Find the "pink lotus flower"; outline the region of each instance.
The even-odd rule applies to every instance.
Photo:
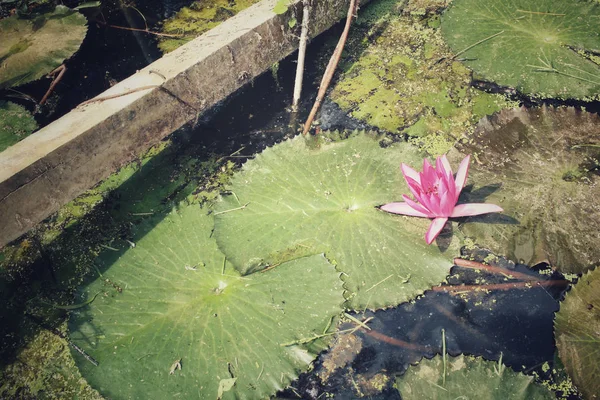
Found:
[[[403,195],[405,202],[394,202],[381,206],[382,210],[392,213],[434,219],[424,237],[427,244],[431,244],[441,231],[449,218],[470,216],[503,211],[498,205],[480,203],[456,204],[467,179],[470,155],[466,156],[462,161],[454,178],[447,156],[437,157],[435,168],[425,159],[423,165],[423,172],[419,173],[402,162],[401,168],[406,181],[416,201],[414,201],[407,196]]]

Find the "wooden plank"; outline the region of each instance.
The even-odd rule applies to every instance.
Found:
[[[80,194],[97,183],[183,125],[191,121],[288,55],[297,48],[298,39],[287,25],[292,15],[301,15],[302,0],[294,0],[287,14],[277,16],[271,11],[277,0],[264,0],[240,13],[196,39],[158,60],[100,95],[96,99],[136,90],[129,94],[81,106],[15,145],[0,153],[0,248],[16,239]],[[318,35],[345,16],[349,0],[316,0],[311,17],[311,37]]]

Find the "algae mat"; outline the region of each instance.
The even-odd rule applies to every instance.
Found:
[[[451,54],[444,42],[434,16],[421,20],[407,15],[395,16],[389,15],[382,17],[385,22],[380,27],[376,24],[368,31],[359,23],[363,14],[369,23],[374,18],[371,14],[378,14],[377,7],[385,7],[376,3],[368,6],[357,22],[358,26],[350,36],[348,54],[341,65],[343,73],[332,90],[331,97],[344,110],[355,118],[362,120],[373,126],[393,133],[402,132],[415,137],[437,135],[436,140],[418,140],[431,155],[439,155],[447,152],[457,138],[463,137],[465,131],[472,128],[480,118],[508,106],[510,102],[502,96],[485,93],[471,87],[471,72],[459,62],[451,60]]]

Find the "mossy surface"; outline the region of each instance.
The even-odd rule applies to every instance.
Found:
[[[37,129],[37,123],[31,114],[23,107],[12,102],[0,101],[0,152],[23,139]]]
[[[437,155],[448,151],[456,139],[461,138],[481,117],[495,112],[512,104],[502,96],[485,93],[471,87],[471,72],[459,62],[452,59],[452,55],[444,44],[439,28],[439,16],[431,13],[443,6],[441,2],[409,2],[399,8],[386,1],[367,6],[363,19],[358,18],[358,26],[349,42],[348,54],[341,65],[342,73],[331,94],[332,99],[353,116],[383,130],[394,133],[403,133],[421,139],[415,141],[431,154]],[[423,137],[434,134],[433,144]]]
[[[80,373],[70,352],[68,342],[59,336],[47,330],[43,330],[36,335],[18,355],[16,361],[9,365],[2,373],[0,388],[0,399],[71,399],[100,400],[104,398],[90,387]]]
[[[165,54],[172,51],[196,37],[220,24],[222,22],[238,13],[240,11],[259,1],[257,0],[199,0],[192,3],[190,6],[182,8],[176,15],[164,22],[160,32],[172,35],[181,35],[181,38],[160,38],[159,47]]]

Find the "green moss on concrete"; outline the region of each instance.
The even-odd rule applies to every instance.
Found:
[[[373,10],[368,5],[363,20],[354,31],[342,66],[343,74],[333,88],[331,98],[352,116],[380,129],[394,133],[402,133],[419,139],[414,141],[432,155],[447,151],[455,141],[463,137],[481,117],[515,105],[504,97],[485,93],[471,87],[471,72],[459,62],[452,59],[452,55],[444,43],[439,30],[439,16],[434,14],[426,17],[415,17],[415,10],[423,9],[423,15],[439,10],[445,5],[445,1],[411,2],[404,3],[401,10],[394,9],[391,1],[376,2]],[[367,22],[377,21],[383,28],[372,35],[372,28]]]
[[[159,44],[159,48],[165,53],[172,51],[196,37],[209,30],[215,27],[227,19],[253,4],[258,2],[258,0],[237,0],[233,1],[223,0],[197,0],[189,6],[183,8],[174,16],[164,22],[160,32],[172,35],[181,35],[181,38],[169,38],[161,37]]]

